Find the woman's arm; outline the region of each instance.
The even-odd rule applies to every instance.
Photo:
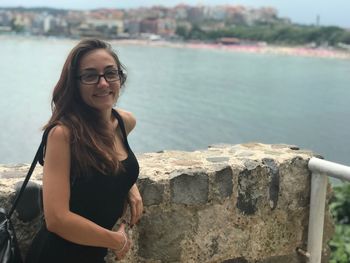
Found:
[[[123,233],[106,229],[83,217],[71,212],[69,208],[70,190],[70,158],[69,131],[66,127],[59,125],[52,129],[49,134],[45,156],[43,183],[43,198],[45,219],[48,230],[55,233],[65,239],[78,244],[110,248],[116,250],[120,250],[126,241]]]
[[[143,212],[143,202],[138,188],[136,184],[134,184],[131,188],[128,194],[128,202],[130,206],[130,207],[131,216],[130,225],[133,225],[137,223],[141,217]],[[136,124],[136,120],[132,113],[124,110],[118,109],[118,111],[124,122],[127,135],[128,134],[135,128]]]
[[[143,213],[143,203],[142,198],[139,191],[137,186],[136,183],[131,187],[131,188],[128,194],[128,202],[130,206],[131,215],[130,224],[132,226],[137,223],[140,219]]]
[[[125,126],[126,133],[127,135],[135,128],[136,124],[136,119],[132,113],[121,109],[119,109],[117,110],[119,114],[122,118],[124,122]]]

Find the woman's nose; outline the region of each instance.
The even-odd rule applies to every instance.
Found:
[[[100,78],[97,86],[102,88],[107,87],[108,87],[109,83],[108,82],[105,78],[105,76],[101,76]]]

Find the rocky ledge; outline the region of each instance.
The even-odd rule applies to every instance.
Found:
[[[310,186],[310,173],[307,167],[308,160],[315,155],[310,151],[300,149],[296,146],[280,144],[272,145],[256,143],[235,145],[214,145],[205,150],[191,152],[175,151],[164,151],[156,153],[146,153],[138,156],[140,164],[140,176],[138,182],[145,206],[144,214],[138,225],[129,231],[134,243],[133,249],[123,262],[208,262],[242,263],[305,262],[305,259],[296,253],[297,248],[306,249],[309,208]],[[28,193],[27,198],[31,199],[31,211],[39,211],[30,215],[30,220],[25,218],[28,213],[28,203],[17,213],[13,220],[18,230],[21,245],[25,251],[33,235],[40,223],[40,202],[35,197],[35,193]],[[24,164],[12,166],[0,166],[0,205],[8,207],[15,190],[30,166]],[[327,263],[328,249],[326,242],[330,239],[333,229],[330,214],[326,212],[323,261]],[[42,167],[37,167],[33,176],[33,184],[41,185]],[[110,254],[106,262],[114,262]]]

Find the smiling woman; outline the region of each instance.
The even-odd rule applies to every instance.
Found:
[[[124,258],[132,243],[126,233],[125,228],[136,223],[140,218],[143,208],[142,199],[135,183],[139,173],[138,163],[128,143],[127,136],[137,123],[132,114],[120,109],[113,109],[126,79],[119,59],[108,44],[96,39],[82,41],[69,53],[58,82],[55,87],[52,100],[53,114],[44,129],[49,132],[45,151],[43,186],[44,220],[42,227],[36,235],[26,258],[27,263],[60,262],[103,262],[109,248],[113,251],[117,259]],[[119,218],[124,218],[117,231],[110,230]],[[128,222],[124,216],[128,207],[129,203],[131,217]]]
[[[121,86],[119,72],[123,74],[121,70],[119,70],[113,57],[106,51],[102,49],[98,49],[90,52],[84,56],[81,60],[79,68],[80,74],[80,93],[83,101],[91,107],[97,109],[107,117],[110,115],[110,110],[115,103],[119,95]]]

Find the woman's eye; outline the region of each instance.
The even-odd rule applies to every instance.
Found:
[[[105,72],[105,76],[109,78],[114,78],[118,77],[118,71],[114,70],[110,70],[112,71]]]
[[[86,74],[82,76],[84,77],[83,78],[86,80],[92,80],[97,79],[95,78],[99,75],[93,74]]]

